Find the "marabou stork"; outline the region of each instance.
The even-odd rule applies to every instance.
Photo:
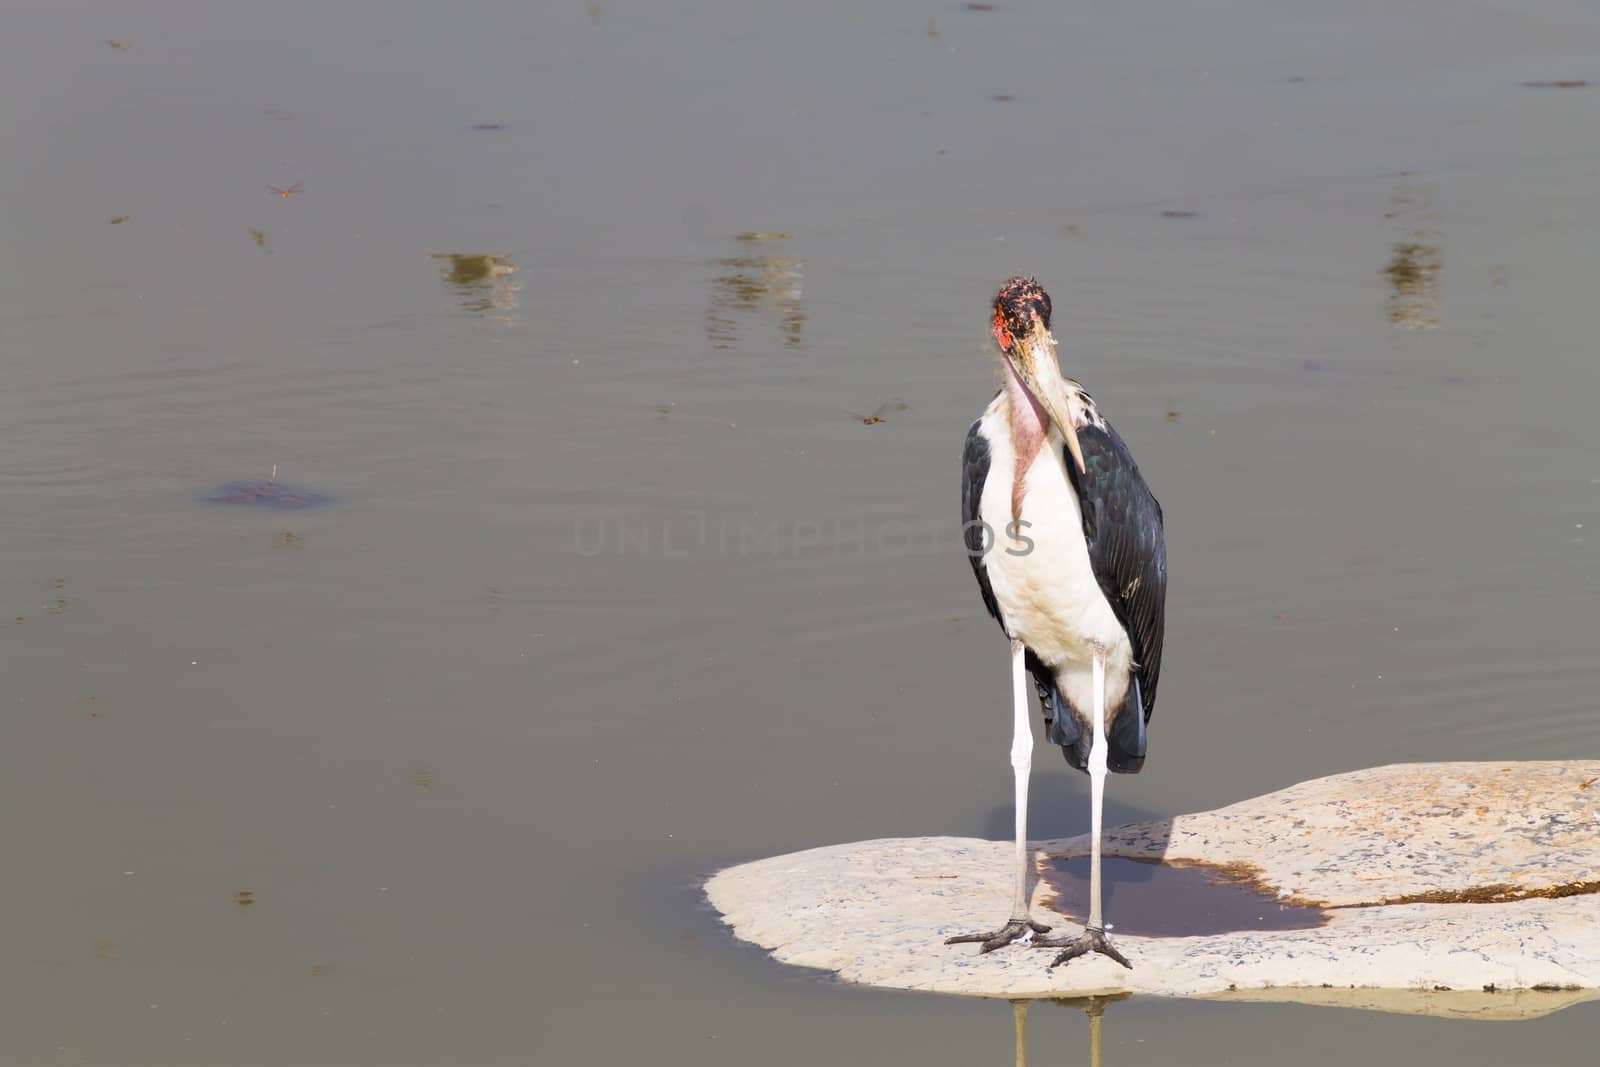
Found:
[[[1153,708],[1161,660],[1167,575],[1161,510],[1126,446],[1079,383],[1061,375],[1050,330],[1051,300],[1035,278],[1018,276],[1006,281],[993,302],[992,330],[1002,357],[1003,386],[968,433],[963,460],[962,506],[966,548],[985,604],[1011,641],[1014,731],[1010,754],[1016,789],[1016,893],[1010,919],[999,930],[949,938],[946,943],[981,942],[984,953],[1014,942],[1062,948],[1051,967],[1094,950],[1132,967],[1106,939],[1101,906],[1100,839],[1106,770],[1137,774],[1146,756],[1146,726]],[[1026,831],[1027,797],[1032,747],[1024,669],[1039,691],[1047,738],[1061,747],[1069,764],[1090,774],[1092,845],[1090,919],[1080,937],[1035,937],[1050,930],[1029,916]]]

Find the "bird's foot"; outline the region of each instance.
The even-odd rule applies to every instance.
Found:
[[[1126,968],[1131,969],[1131,964],[1108,940],[1102,928],[1087,927],[1078,937],[1037,938],[1032,942],[1035,947],[1058,947],[1062,949],[1049,966],[1054,967],[1091,952],[1098,952],[1114,960]]]
[[[981,953],[986,953],[1013,943],[1038,943],[1033,935],[1047,933],[1052,927],[1034,921],[1030,918],[1011,918],[1001,929],[983,933],[978,933],[954,936],[944,940],[946,945],[962,943],[981,943]]]

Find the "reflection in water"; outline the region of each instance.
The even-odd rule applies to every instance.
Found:
[[[518,268],[509,262],[509,256],[500,254],[431,254],[431,258],[441,261],[441,276],[445,283],[455,290],[465,310],[507,322],[515,320],[514,312],[520,307],[522,285],[516,278]]]
[[[1064,1007],[1083,1009],[1088,1019],[1089,1027],[1089,1067],[1102,1067],[1102,1024],[1107,1005],[1113,1001],[1125,999],[1131,994],[1123,993],[1118,995],[1067,999],[1053,999],[1048,1002]],[[1024,999],[1012,1000],[1015,1059],[1015,1067],[1027,1067],[1026,1020],[1027,1012],[1034,1001]]]
[[[1392,289],[1386,304],[1386,317],[1391,324],[1406,329],[1420,330],[1438,328],[1442,318],[1442,299],[1439,282],[1442,266],[1442,255],[1438,246],[1432,242],[1437,233],[1427,228],[1416,227],[1409,230],[1405,238],[1393,244],[1389,261],[1383,271]],[[1413,215],[1418,223],[1429,220],[1427,191],[1417,191],[1401,186],[1392,194],[1386,218],[1392,220]]]
[[[712,259],[709,264],[713,272],[711,297],[706,315],[707,337],[717,349],[735,349],[739,340],[738,319],[742,316],[769,313],[777,317],[784,346],[791,349],[801,348],[805,314],[801,304],[801,262],[793,257],[772,255],[744,255]],[[741,240],[778,239],[782,234],[739,235]]]

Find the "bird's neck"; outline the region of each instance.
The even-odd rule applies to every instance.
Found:
[[[1011,499],[1013,520],[1020,520],[1024,493],[1024,480],[1029,469],[1038,455],[1049,433],[1048,416],[1022,383],[1013,369],[1006,363],[1005,386],[1008,402],[1011,440],[1015,461]]]

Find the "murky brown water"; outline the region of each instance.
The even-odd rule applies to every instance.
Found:
[[[698,881],[719,865],[804,846],[887,834],[1009,834],[1007,656],[956,546],[957,468],[963,433],[991,391],[984,307],[1007,272],[1037,271],[1054,295],[1063,354],[1133,446],[1167,513],[1172,577],[1166,668],[1146,773],[1111,782],[1110,821],[1212,807],[1325,773],[1402,760],[1593,756],[1599,481],[1591,318],[1600,162],[1593,89],[1521,85],[1591,78],[1600,16],[1573,4],[1127,6],[707,3],[72,3],[23,0],[0,37],[5,255],[0,261],[0,601],[7,683],[0,729],[0,838],[5,847],[1,1063],[346,1064],[1004,1062],[1014,1054],[1009,1006],[843,989],[731,943],[701,903]],[[1111,1004],[1103,1023],[1107,1061],[1345,1064],[1587,1059],[1600,1018],[1591,1004],[1513,1027],[1277,1005],[1133,1001]],[[1042,837],[1086,829],[1085,781],[1041,750],[1032,828]],[[271,476],[334,498],[314,511],[206,505],[214,486]],[[1084,1057],[1085,1014],[1041,1005],[1029,1017],[1034,1058]]]
[[[1323,908],[1279,901],[1271,890],[1229,868],[1187,863],[1150,862],[1112,856],[1102,857],[1102,899],[1106,913],[1115,917],[1113,929],[1118,933],[1154,937],[1193,937],[1240,931],[1314,928],[1325,924],[1330,916]],[[1078,923],[1086,921],[1090,889],[1090,858],[1083,856],[1065,859],[1053,857],[1040,861],[1040,878],[1046,888],[1045,907]]]

